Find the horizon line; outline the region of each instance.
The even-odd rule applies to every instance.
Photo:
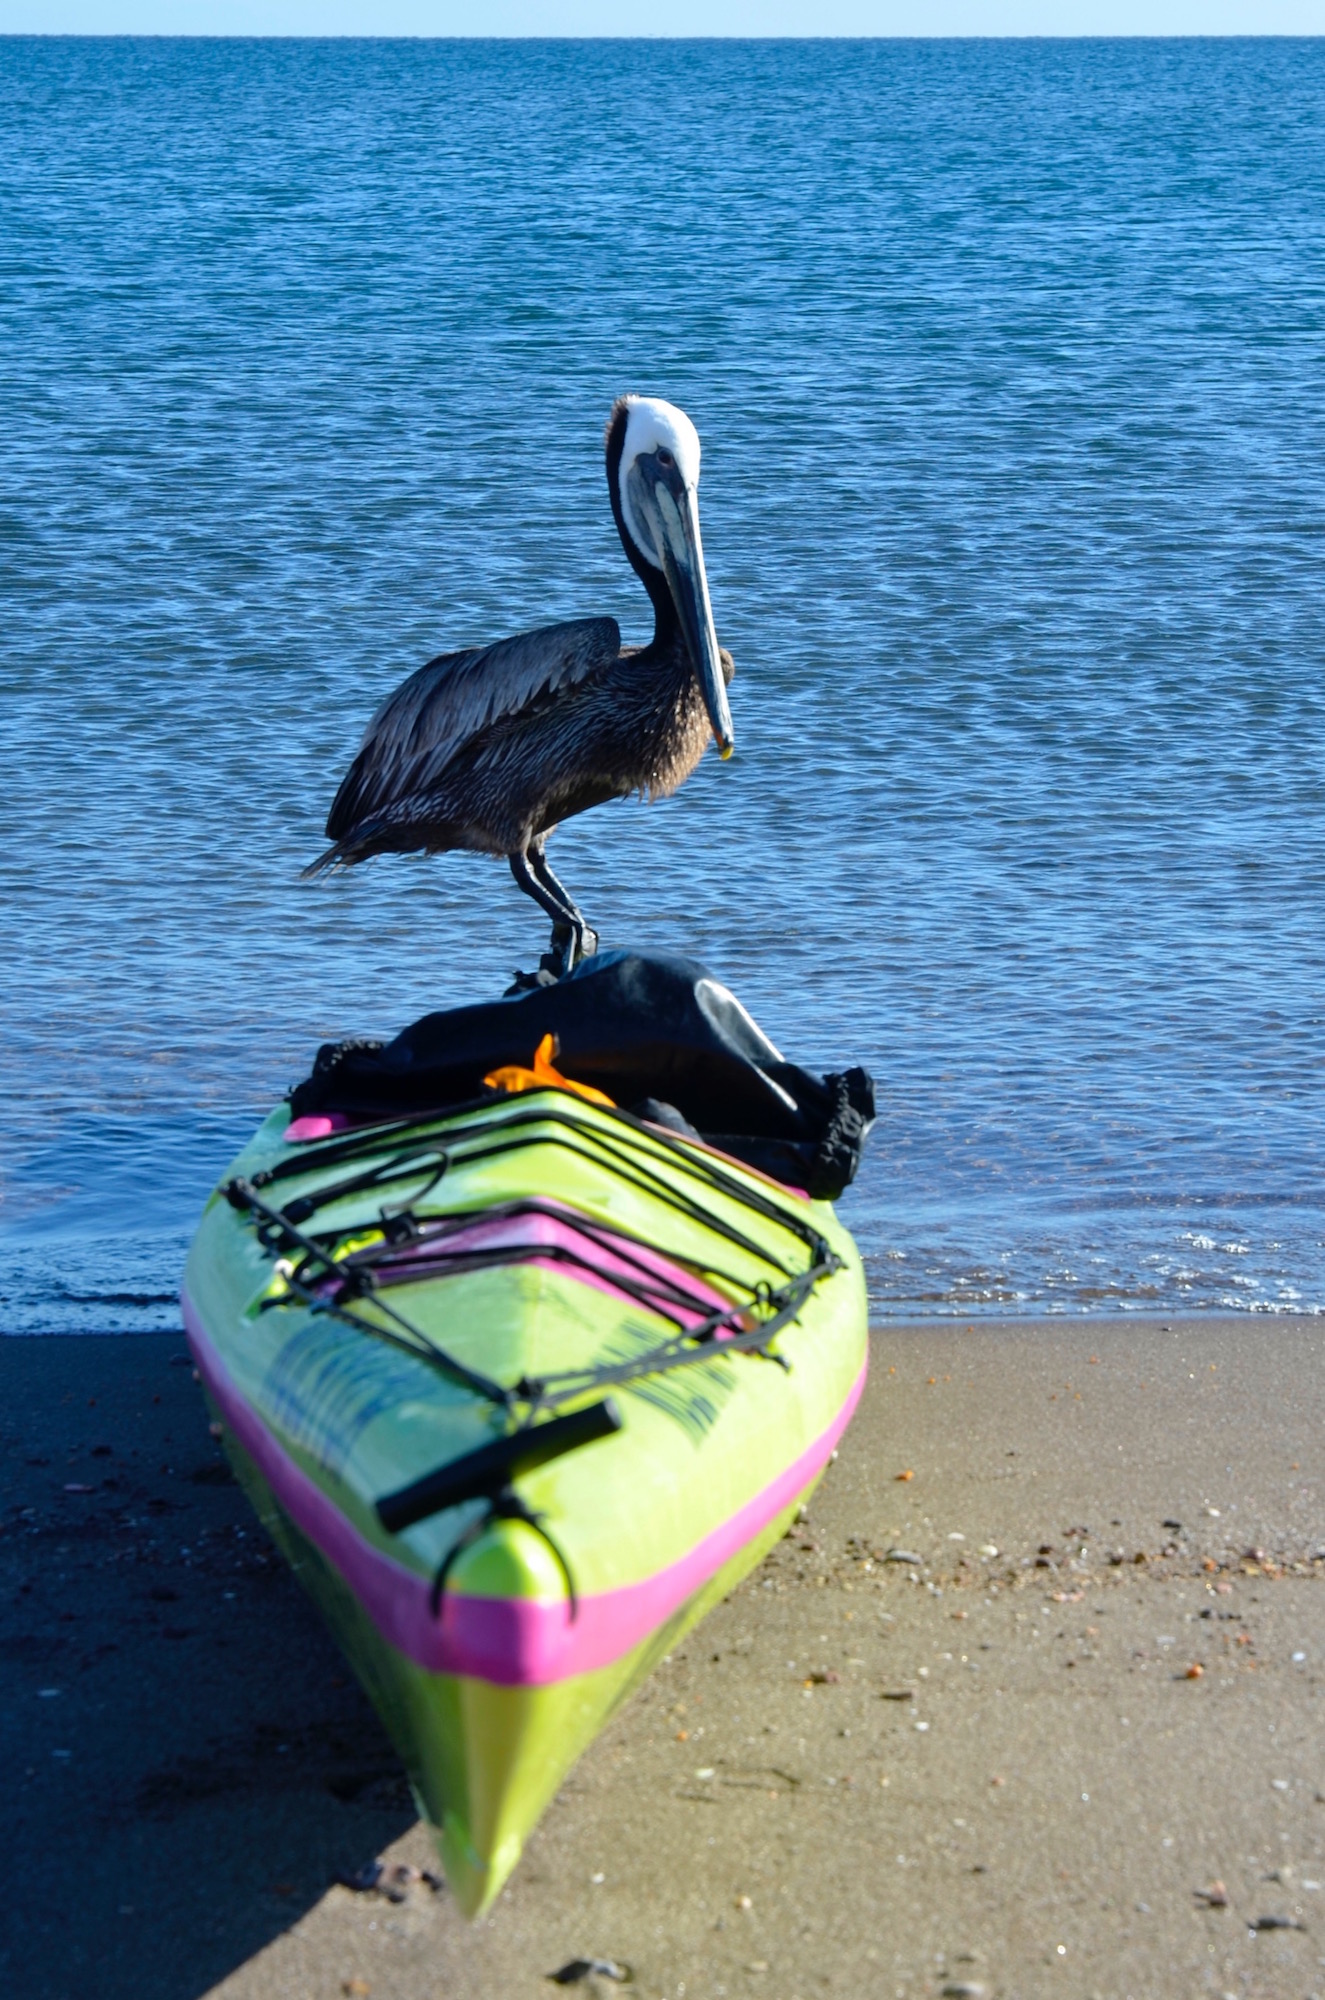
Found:
[[[490,34],[367,33],[331,30],[309,33],[270,31],[224,32],[201,30],[0,30],[0,43],[16,41],[64,41],[317,42],[506,44],[511,43],[825,43],[974,43],[997,42],[1095,43],[1132,42],[1174,43],[1295,41],[1325,43],[1325,32],[1224,30],[1157,32],[1130,31],[1062,33],[1007,30],[968,34],[909,32],[866,34],[805,33],[747,34],[717,31],[705,34],[508,33]]]

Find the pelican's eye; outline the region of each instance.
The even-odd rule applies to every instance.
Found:
[[[660,465],[669,469],[674,465],[674,459],[672,453],[664,447],[660,447],[657,452],[657,458]]]

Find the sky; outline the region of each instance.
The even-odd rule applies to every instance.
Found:
[[[0,0],[0,34],[111,34],[485,36],[787,35],[917,36],[1325,34],[1325,0]]]

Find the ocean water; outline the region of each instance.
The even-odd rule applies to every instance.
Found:
[[[395,860],[303,884],[338,777],[380,696],[431,653],[563,617],[611,611],[634,638],[649,621],[608,515],[599,433],[613,396],[632,387],[683,403],[704,439],[703,523],[718,633],[735,655],[736,760],[709,759],[671,803],[605,807],[560,832],[552,856],[605,938],[703,957],[798,1061],[873,1068],[882,1108],[863,1175],[845,1200],[882,1314],[1325,1308],[1325,425],[1325,42],[417,43],[0,40],[0,912],[0,1329],[168,1327],[190,1228],[229,1155],[327,1036],[393,1031],[424,1010],[496,993],[545,938],[501,866],[471,857]]]

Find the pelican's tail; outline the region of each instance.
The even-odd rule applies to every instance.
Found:
[[[378,815],[354,824],[342,831],[340,837],[301,872],[301,879],[306,879],[336,867],[351,867],[381,851],[379,836],[392,825],[387,815]],[[397,846],[394,841],[387,841],[388,851],[411,851],[407,846]],[[331,833],[333,824],[329,821],[326,831]]]
[[[345,863],[347,859],[341,842],[336,842],[301,871],[300,879],[310,879],[329,869]]]

